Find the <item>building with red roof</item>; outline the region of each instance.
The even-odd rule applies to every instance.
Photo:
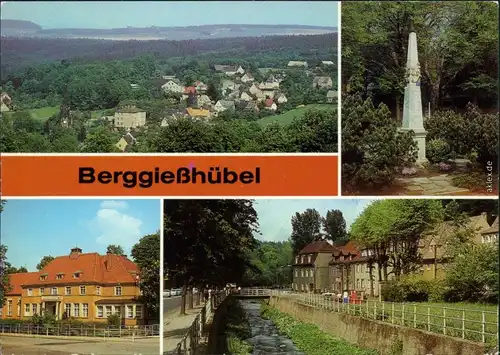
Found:
[[[68,255],[57,257],[38,272],[18,273],[9,275],[10,288],[5,294],[6,301],[1,311],[1,319],[27,319],[36,314],[47,313],[55,315],[57,319],[71,318],[89,322],[107,322],[107,318],[113,314],[119,314],[124,325],[144,324],[146,319],[146,311],[144,307],[139,301],[140,292],[139,281],[139,267],[125,256],[112,254],[101,255],[97,253],[82,253],[81,248],[73,248]]]
[[[306,245],[295,257],[293,265],[293,283],[292,288],[296,291],[305,291],[312,292],[325,290],[329,288],[328,267],[328,263],[331,259],[331,255],[337,249],[326,240],[318,240]]]

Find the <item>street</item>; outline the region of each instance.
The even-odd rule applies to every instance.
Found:
[[[112,355],[116,354],[131,355],[155,355],[159,354],[159,338],[136,339],[135,341],[104,341],[99,339],[91,338],[84,340],[76,340],[69,338],[51,338],[29,337],[7,336],[0,336],[0,354],[19,355],[83,355],[87,354],[100,355]]]
[[[164,315],[168,314],[173,310],[180,307],[181,306],[182,296],[175,296],[173,297],[163,297],[163,306],[164,304],[163,313]]]

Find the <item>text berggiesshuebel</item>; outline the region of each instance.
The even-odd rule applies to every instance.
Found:
[[[238,172],[232,170],[226,167],[212,167],[207,170],[199,170],[195,168],[181,167],[175,170],[161,170],[158,166],[151,170],[135,171],[130,170],[124,171],[97,171],[92,167],[79,167],[78,180],[80,184],[120,184],[126,188],[149,188],[154,185],[161,184],[244,184],[259,184],[261,179],[260,167],[256,167],[253,171],[249,170]]]

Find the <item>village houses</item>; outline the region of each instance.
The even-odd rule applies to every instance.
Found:
[[[326,76],[316,76],[315,78],[314,76],[312,87],[314,88],[327,89],[331,89],[333,86],[333,82],[331,78]]]
[[[290,67],[301,67],[306,68],[308,67],[308,63],[304,61],[289,61],[287,66]]]
[[[147,309],[138,301],[141,294],[139,283],[139,268],[125,256],[111,254],[101,255],[97,253],[83,253],[81,248],[74,247],[68,255],[58,256],[41,270],[37,272],[18,273],[8,275],[11,288],[5,295],[5,303],[2,308],[1,319],[10,320],[30,319],[34,315],[45,313],[55,316],[58,320],[70,318],[84,322],[94,322],[107,323],[108,317],[114,314],[119,316],[123,325],[136,325],[147,324]]]
[[[115,128],[124,128],[129,129],[134,128],[141,127],[146,125],[146,112],[139,110],[136,106],[132,105],[127,105],[122,108],[117,110],[114,116],[108,117],[108,118],[112,119]]]
[[[334,103],[338,98],[338,92],[333,90],[329,90],[327,93],[326,98],[327,96],[327,102],[330,103]]]
[[[228,110],[235,110],[235,102],[233,101],[224,100],[220,100],[215,104],[214,108],[218,113],[221,112]]]
[[[124,135],[123,135],[117,143],[116,146],[121,152],[129,151],[132,146],[137,142],[136,138],[133,136],[132,132],[128,132]]]
[[[3,92],[0,95],[1,112],[5,112],[10,111],[12,102],[12,100],[11,98],[7,93]]]

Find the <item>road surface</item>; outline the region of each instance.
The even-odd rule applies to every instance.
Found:
[[[125,355],[159,355],[159,338],[155,337],[144,339],[136,339],[134,342],[130,341],[103,341],[99,339],[91,338],[87,340],[75,340],[70,337],[62,339],[58,338],[22,337],[12,336],[6,336],[2,335],[0,338],[0,353],[6,355],[86,355],[90,354],[97,355],[116,355],[120,354]]]
[[[173,310],[180,307],[181,305],[182,297],[180,296],[175,296],[173,297],[164,297],[163,300],[163,311],[164,315],[169,313]]]

